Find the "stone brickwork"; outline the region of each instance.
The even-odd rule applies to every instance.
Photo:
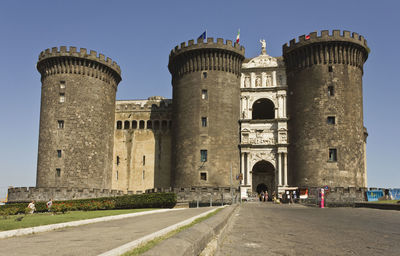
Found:
[[[8,190],[8,202],[28,202],[32,200],[39,201],[48,201],[49,199],[58,200],[84,199],[89,198],[109,197],[116,196],[120,196],[125,193],[122,191],[106,189],[73,188],[61,187],[48,187],[44,188],[30,187],[20,187],[18,188],[12,188]]]
[[[369,49],[364,38],[355,33],[350,36],[350,32],[345,31],[340,35],[340,31],[334,30],[331,35],[326,31],[322,31],[319,37],[315,31],[306,37],[301,35],[298,42],[293,40],[283,46],[283,54],[287,68],[289,131],[290,145],[288,155],[290,185],[299,186],[322,186],[339,187],[343,186],[366,187],[366,181],[363,115],[362,83],[363,65],[367,58]]]
[[[199,186],[218,186],[225,187],[230,185],[231,169],[234,174],[239,173],[239,144],[240,86],[241,64],[244,58],[244,48],[238,44],[232,45],[232,41],[227,40],[225,44],[222,38],[218,38],[216,43],[213,38],[208,38],[206,43],[199,39],[196,45],[192,39],[188,44],[183,43],[171,51],[168,67],[172,75],[173,95],[173,104],[172,169],[173,173],[172,180],[172,187]]]
[[[117,86],[121,79],[120,69],[118,65],[109,58],[105,59],[104,55],[91,51],[88,55],[85,48],[77,52],[75,47],[70,47],[69,52],[65,47],[46,49],[39,56],[37,68],[41,75],[42,86],[37,176],[37,187],[41,188],[48,187],[60,187],[77,188],[82,187],[102,189],[111,189],[111,178],[114,131],[115,99]]]
[[[366,194],[367,188],[359,187],[334,187],[326,191],[324,199],[327,206],[339,206],[352,205],[357,202],[366,202]],[[308,204],[318,204],[319,200],[319,192],[321,188],[315,187],[308,187],[309,194],[307,199],[301,199],[300,202]]]
[[[171,115],[172,109],[171,100],[160,97],[151,97],[146,100],[137,100],[117,101],[116,108],[114,139],[114,149],[112,183],[112,188],[125,191],[142,191],[153,188],[166,188],[170,187],[171,167]]]

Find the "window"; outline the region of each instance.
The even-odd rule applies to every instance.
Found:
[[[334,96],[334,87],[332,86],[328,86],[328,95],[330,96]]]
[[[60,93],[59,96],[60,96],[59,101],[60,103],[64,103],[65,101],[65,93]]]
[[[207,150],[200,150],[201,156],[201,162],[206,162],[207,160]]]
[[[207,78],[207,74],[208,76],[207,72],[203,72],[202,75],[203,73],[203,77],[204,79]]]
[[[134,120],[132,122],[132,129],[137,129],[137,122],[138,121]]]
[[[124,124],[124,129],[129,129],[130,127],[130,121],[125,121]]]
[[[62,150],[57,150],[57,157],[60,158],[62,157]]]
[[[116,180],[118,180],[119,176],[119,174],[117,170],[116,172]]]
[[[116,158],[116,161],[117,167],[120,163],[120,157],[118,155]]]
[[[202,99],[207,100],[208,98],[208,91],[206,90],[202,90]]]
[[[161,124],[162,130],[166,130],[168,126],[168,125],[166,120],[162,120]]]
[[[154,128],[155,130],[159,130],[160,128],[160,124],[159,120],[156,120],[154,123]]]
[[[58,120],[58,127],[59,129],[63,129],[64,127],[64,120]]]
[[[328,116],[327,119],[327,123],[330,124],[334,125],[335,123],[335,116]]]
[[[153,121],[149,120],[147,122],[147,129],[152,129],[152,122]]]
[[[207,127],[207,117],[203,117],[201,118],[202,126],[203,127]]]
[[[333,72],[333,67],[332,66],[328,66],[328,70],[329,72]]]
[[[329,149],[329,161],[336,162],[337,160],[337,149]]]
[[[205,172],[201,172],[200,175],[200,180],[207,181],[207,173]]]
[[[145,127],[145,123],[142,119],[140,122],[139,120],[139,129],[144,129]]]
[[[122,121],[117,121],[117,129],[122,129]]]
[[[145,178],[145,170],[143,170],[142,173],[142,180],[146,179]]]
[[[61,169],[60,168],[56,168],[56,177],[60,177],[61,175]]]
[[[60,81],[60,89],[64,89],[65,87],[65,81]]]
[[[144,167],[145,164],[145,156],[143,156],[143,160],[142,161]]]

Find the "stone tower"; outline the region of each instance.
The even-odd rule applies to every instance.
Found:
[[[365,138],[366,131],[363,124],[362,78],[363,72],[363,65],[368,56],[369,50],[365,39],[357,34],[344,31],[333,30],[332,35],[327,31],[322,31],[319,37],[315,31],[306,36],[300,36],[298,42],[294,39],[290,41],[290,45],[283,45],[283,54],[287,69],[289,130],[289,149],[288,158],[290,183],[297,186],[321,186],[325,185],[343,187],[351,186],[360,187],[366,187]]]
[[[173,95],[173,108],[172,123],[173,127],[172,144],[172,186],[177,187],[200,186],[229,186],[231,181],[231,167],[233,176],[239,173],[239,145],[240,87],[241,64],[244,58],[244,48],[238,44],[232,45],[232,41],[227,40],[225,44],[223,39],[219,38],[214,43],[213,38],[208,38],[206,43],[200,38],[195,45],[194,40],[176,47],[170,52],[168,69],[172,75]]]
[[[109,58],[105,59],[104,55],[91,50],[89,55],[85,48],[77,52],[76,47],[70,47],[69,52],[65,46],[61,46],[59,50],[55,47],[41,52],[37,66],[41,76],[42,85],[38,160],[37,175],[37,187],[96,188],[100,189],[111,188],[111,183],[113,148],[115,107],[115,100],[117,87],[121,79],[120,67]]]

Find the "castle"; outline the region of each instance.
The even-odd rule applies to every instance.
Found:
[[[173,100],[157,96],[142,100],[116,100],[116,90],[121,78],[121,69],[113,60],[95,52],[64,47],[48,49],[40,53],[37,68],[41,75],[42,86],[37,177],[36,188],[27,189],[15,188],[9,190],[10,198],[27,198],[26,194],[37,199],[50,197],[58,189],[77,192],[83,189],[99,196],[143,192],[148,189],[159,188],[210,187],[235,187],[247,192],[263,190],[282,191],[289,186],[302,187],[366,187],[366,129],[363,124],[363,108],[362,85],[363,65],[368,56],[369,49],[363,36],[345,31],[333,30],[331,34],[327,30],[302,36],[283,46],[283,57],[272,57],[267,54],[265,41],[261,40],[261,54],[253,58],[245,58],[245,48],[229,40],[211,38],[192,40],[175,47],[170,53],[168,67],[172,76]],[[64,197],[81,198],[89,195],[76,193]]]

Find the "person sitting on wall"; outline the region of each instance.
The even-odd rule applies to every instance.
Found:
[[[31,202],[31,203],[28,204],[28,208],[30,209],[29,212],[31,214],[33,214],[36,209],[35,207],[35,203],[33,199]]]

